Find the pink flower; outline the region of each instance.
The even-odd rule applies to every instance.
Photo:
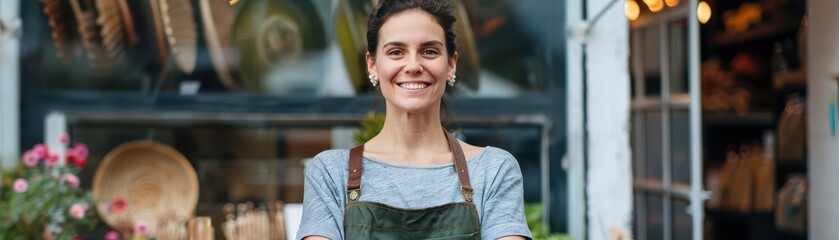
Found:
[[[110,231],[105,235],[104,239],[107,240],[119,240],[119,233],[118,233],[115,231]]]
[[[46,163],[47,167],[54,167],[58,165],[58,153],[56,152],[50,152],[47,154]]]
[[[49,152],[46,158],[46,163],[44,164],[48,167],[54,167],[58,165],[59,161],[59,157],[58,153],[54,152]]]
[[[148,226],[146,222],[142,220],[137,220],[134,225],[134,228],[135,234],[141,235],[145,235],[148,234]]]
[[[74,165],[75,167],[80,168],[84,168],[86,165],[86,159],[80,158],[79,158],[75,160]]]
[[[58,138],[59,142],[64,146],[66,146],[68,145],[70,141],[70,137],[69,134],[65,133],[61,133]]]
[[[44,144],[37,144],[33,147],[32,151],[37,155],[35,156],[39,156],[39,158],[43,158],[46,157],[49,151],[48,147]]]
[[[114,209],[112,203],[110,202],[104,202],[100,204],[100,211],[102,211],[108,214],[114,213]]]
[[[35,167],[39,163],[40,159],[34,152],[35,151],[29,150],[31,151],[26,151],[23,156],[22,163],[27,167]]]
[[[121,213],[126,210],[127,206],[127,203],[125,199],[123,198],[118,198],[114,200],[112,204],[111,204],[114,211],[114,212],[119,213]]]
[[[62,177],[60,181],[63,183],[65,183],[74,188],[77,188],[79,185],[80,181],[78,177],[70,173],[67,173]]]
[[[73,166],[77,168],[84,168],[86,165],[86,159],[82,158],[78,156],[78,151],[74,149],[70,149],[67,153],[66,160],[66,164]]]
[[[13,190],[18,193],[22,193],[28,190],[28,183],[25,179],[19,178],[13,182]]]
[[[65,165],[75,166],[75,162],[77,158],[75,151],[72,149],[67,149],[67,151],[65,153]]]
[[[85,204],[80,204],[79,203],[71,205],[70,211],[70,215],[74,218],[77,219],[81,219],[85,217],[85,214],[89,207]]]
[[[76,156],[82,159],[87,159],[89,155],[89,150],[87,146],[85,144],[81,143],[77,143],[74,147],[73,150],[76,154]]]

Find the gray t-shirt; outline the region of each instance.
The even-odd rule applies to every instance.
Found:
[[[471,183],[474,189],[473,201],[477,208],[482,225],[481,232],[482,239],[495,239],[506,236],[517,235],[533,238],[526,224],[524,211],[522,175],[517,160],[507,151],[493,147],[486,147],[475,156],[467,160]],[[459,183],[452,164],[428,167],[398,166],[365,157],[363,161],[363,170],[360,201],[373,201],[399,208],[412,209],[426,208],[454,202],[463,202]],[[344,238],[343,221],[345,205],[348,201],[346,187],[348,179],[348,168],[349,150],[341,149],[324,151],[316,156],[307,166],[305,172],[303,213],[300,227],[297,233],[298,240],[308,236],[317,235],[336,240]]]

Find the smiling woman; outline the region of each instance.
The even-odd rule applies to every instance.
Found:
[[[381,91],[386,103],[386,118],[381,132],[364,144],[350,150],[330,150],[320,153],[307,167],[305,173],[304,213],[297,237],[308,239],[500,239],[522,239],[531,237],[525,221],[523,199],[522,176],[517,160],[507,151],[492,147],[477,147],[458,140],[442,127],[440,112],[446,87],[455,85],[458,56],[453,24],[455,20],[446,0],[409,0],[397,1],[381,0],[369,17],[367,37],[368,45],[366,60],[370,81]]]

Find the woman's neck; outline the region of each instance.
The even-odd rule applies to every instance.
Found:
[[[448,146],[440,120],[440,116],[439,111],[432,111],[425,113],[419,113],[415,114],[402,111],[388,111],[386,115],[385,122],[381,132],[369,142],[380,152],[396,152],[410,155],[422,151],[449,151]]]

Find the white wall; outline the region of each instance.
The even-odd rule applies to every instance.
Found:
[[[630,237],[632,205],[632,186],[631,157],[629,139],[630,92],[628,66],[629,60],[628,23],[623,11],[623,2],[619,1],[613,6],[609,6],[608,10],[591,30],[586,49],[587,61],[585,65],[587,76],[587,119],[586,126],[588,133],[588,156],[587,191],[588,237],[593,240],[602,239],[612,239],[612,231],[618,231]],[[608,6],[609,0],[587,0],[587,10],[590,18]]]
[[[0,168],[7,167],[17,163],[19,144],[19,65],[18,61],[19,55],[19,44],[17,40],[12,38],[0,38]],[[16,20],[19,15],[19,0],[0,0],[0,19],[6,23]]]
[[[807,111],[809,164],[808,168],[810,192],[809,191],[810,215],[808,221],[809,225],[810,239],[839,239],[839,230],[836,226],[839,221],[839,207],[836,202],[839,198],[839,186],[835,185],[839,177],[839,142],[836,136],[831,135],[829,112],[829,103],[832,97],[837,97],[837,87],[833,77],[839,76],[839,19],[839,1],[833,0],[808,0],[808,10],[809,24],[807,45],[808,89]]]

